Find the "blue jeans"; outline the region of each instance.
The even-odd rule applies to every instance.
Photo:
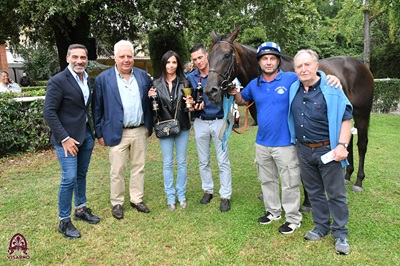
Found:
[[[180,132],[180,134],[176,136],[172,136],[160,139],[160,145],[162,150],[163,158],[164,187],[168,202],[168,204],[175,204],[176,200],[175,199],[177,196],[178,201],[182,201],[186,200],[185,195],[186,191],[187,177],[187,165],[186,156],[190,132],[190,130],[185,130]],[[176,144],[176,156],[177,170],[176,191],[173,184],[174,180],[173,168],[174,160],[174,144]]]
[[[86,205],[86,177],[94,144],[94,140],[88,128],[86,135],[85,140],[79,148],[78,154],[74,158],[69,152],[67,157],[65,157],[64,148],[59,145],[54,145],[61,168],[62,174],[58,196],[58,205],[59,219],[61,220],[70,216],[71,214],[72,197],[74,193],[75,208],[78,209]]]

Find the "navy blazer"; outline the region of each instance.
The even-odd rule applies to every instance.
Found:
[[[124,112],[116,76],[115,65],[111,68],[104,71],[96,77],[94,85],[92,108],[93,118],[96,138],[104,137],[104,141],[107,146],[114,146],[119,144],[122,137]],[[144,124],[148,130],[149,136],[152,134],[153,120],[153,116],[148,95],[148,91],[150,88],[150,81],[146,72],[138,68],[134,67],[133,72],[138,84],[144,116]]]
[[[91,101],[92,93],[90,87],[90,82],[88,78],[89,94],[89,98],[86,105],[85,103],[82,90],[67,66],[65,70],[55,75],[48,81],[43,112],[43,116],[51,131],[50,142],[54,145],[61,145],[61,141],[68,137],[73,138],[80,143],[78,146],[82,145],[85,139],[86,130],[89,123],[90,122],[89,105]]]

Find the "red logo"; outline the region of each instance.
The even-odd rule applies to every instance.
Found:
[[[9,247],[8,252],[9,254],[8,259],[30,259],[30,257],[27,252],[28,248],[28,245],[26,239],[22,234],[18,233],[11,238]],[[13,254],[18,251],[23,253],[24,254],[17,255]]]

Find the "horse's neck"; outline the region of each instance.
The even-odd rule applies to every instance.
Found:
[[[258,63],[256,60],[256,51],[244,46],[242,44],[238,50],[240,55],[240,63],[238,67],[238,72],[237,76],[243,87],[244,87],[253,79],[257,77],[259,73],[258,68]]]

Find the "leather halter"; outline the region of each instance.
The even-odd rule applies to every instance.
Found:
[[[229,82],[232,71],[233,71],[234,65],[236,61],[236,49],[234,45],[226,41],[219,41],[214,44],[215,45],[216,45],[220,43],[224,43],[227,44],[233,49],[233,53],[231,53],[231,59],[227,71],[223,74],[217,70],[212,68],[208,71],[211,72],[213,72],[219,75],[223,80],[221,83],[220,89],[222,90],[226,90],[233,85],[233,84]]]

